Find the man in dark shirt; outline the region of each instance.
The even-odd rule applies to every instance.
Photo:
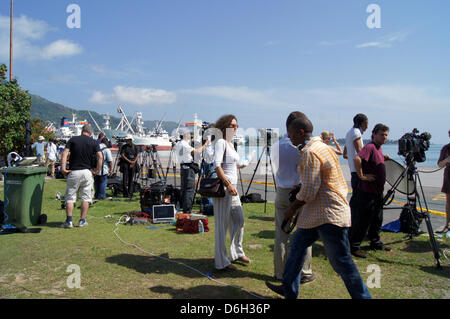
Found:
[[[122,146],[120,154],[121,156],[121,170],[123,174],[122,182],[123,184],[123,196],[132,198],[134,191],[134,178],[136,171],[137,173],[137,168],[136,164],[138,160],[138,150],[136,146],[132,143],[133,139],[132,135],[127,135],[126,139],[125,137],[126,144]]]
[[[355,209],[352,213],[352,223],[349,236],[350,246],[352,254],[357,257],[365,258],[366,254],[360,250],[360,246],[362,241],[367,234],[370,241],[370,248],[376,250],[392,250],[389,246],[383,244],[380,239],[380,235],[383,217],[382,207],[384,186],[386,179],[385,159],[389,159],[389,156],[383,154],[381,146],[386,143],[389,131],[388,127],[382,124],[377,124],[372,131],[372,142],[367,145],[360,151],[356,155],[354,161],[356,171],[360,179],[358,186],[357,196],[355,202]]]
[[[100,172],[102,166],[103,158],[99,145],[92,137],[93,128],[88,124],[83,126],[81,135],[71,138],[66,145],[62,155],[61,162],[63,176],[67,176],[67,185],[65,198],[66,204],[66,212],[67,218],[65,223],[60,226],[64,228],[73,228],[72,218],[74,206],[77,200],[78,190],[81,194],[81,216],[78,225],[80,227],[87,226],[86,218],[90,203],[92,200],[92,192],[94,180],[94,176]],[[70,167],[67,170],[67,159],[69,158]]]

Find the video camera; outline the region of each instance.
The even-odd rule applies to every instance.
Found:
[[[265,141],[268,146],[271,146],[272,138],[274,136],[274,132],[272,128],[261,128],[258,130],[260,135],[261,139]]]
[[[415,127],[411,133],[407,133],[402,136],[398,141],[398,155],[404,156],[417,162],[426,162],[426,157],[425,153],[429,148],[430,144],[431,134],[427,132],[423,132],[423,133],[419,135],[419,132]]]
[[[119,143],[126,144],[125,136],[112,136],[112,138],[114,138],[119,145]]]

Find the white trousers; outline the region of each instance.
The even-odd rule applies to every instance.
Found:
[[[244,215],[239,195],[237,196],[231,196],[227,190],[224,198],[214,198],[215,234],[215,265],[216,269],[222,269],[230,265],[232,261],[245,256],[242,245],[244,233]],[[230,255],[228,259],[227,253],[226,240],[226,235],[229,230],[231,240],[229,250]]]
[[[290,247],[289,246],[289,241],[290,235],[282,231],[281,226],[284,219],[284,215],[291,204],[289,200],[289,194],[292,189],[281,188],[278,186],[275,201],[275,231],[274,254],[274,274],[276,278],[281,280],[283,276],[284,267],[287,260]],[[312,269],[311,265],[312,257],[312,247],[308,247],[305,262],[301,274],[303,276],[307,276],[312,275]]]

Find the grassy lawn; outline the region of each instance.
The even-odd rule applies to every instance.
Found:
[[[65,180],[48,180],[45,184],[44,202],[42,212],[48,215],[48,221],[39,234],[14,234],[0,236],[0,298],[147,298],[151,299],[164,298],[215,298],[279,298],[265,287],[265,280],[273,282],[274,205],[268,203],[266,215],[262,204],[244,204],[246,220],[244,246],[247,256],[253,261],[250,265],[237,264],[238,272],[222,272],[214,269],[214,217],[209,217],[210,232],[202,234],[190,234],[178,233],[173,225],[116,225],[118,218],[126,212],[140,209],[139,201],[100,201],[90,208],[88,220],[90,226],[84,228],[62,229],[58,227],[65,219],[65,211],[60,209],[60,202],[54,199],[57,191],[65,193]],[[404,234],[382,233],[383,242],[391,244],[392,252],[368,251],[368,258],[355,260],[365,282],[373,273],[368,271],[368,266],[374,264],[379,266],[381,273],[380,288],[370,288],[373,298],[439,298],[450,298],[450,268],[448,260],[441,258],[443,270],[436,270],[435,262],[427,236],[420,236],[411,241]],[[322,243],[318,241],[313,247],[313,270],[317,277],[315,281],[300,288],[300,298],[308,299],[349,298],[346,288],[327,261]],[[70,265],[79,265],[81,273],[81,288],[69,288],[66,281],[72,273],[66,271]],[[450,239],[439,238],[439,246],[448,252]],[[79,210],[74,213],[74,224],[78,224]],[[115,230],[122,240],[134,246],[121,242],[115,234]],[[3,188],[0,188],[0,198],[3,199]],[[213,280],[209,279],[202,274],[208,274]]]

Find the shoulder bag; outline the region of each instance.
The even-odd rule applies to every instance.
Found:
[[[198,192],[201,196],[206,197],[213,197],[218,198],[225,197],[225,190],[223,182],[220,178],[216,177],[218,178],[205,178],[201,179],[199,188]],[[226,149],[226,144],[225,146],[224,156],[223,158],[225,161]]]

